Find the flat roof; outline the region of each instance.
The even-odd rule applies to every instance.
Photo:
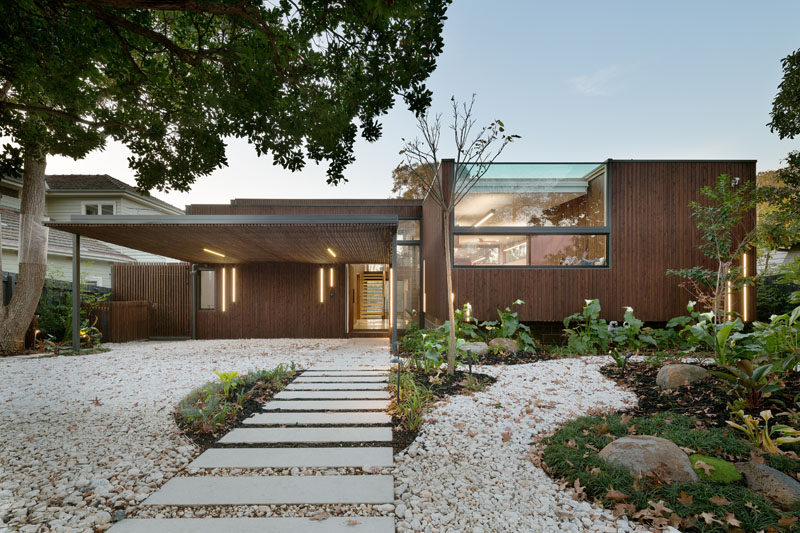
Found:
[[[69,221],[45,223],[51,228],[123,246],[193,263],[235,264],[253,262],[293,262],[322,264],[345,263],[391,263],[393,237],[398,223],[397,215],[149,215],[128,216],[72,216]]]

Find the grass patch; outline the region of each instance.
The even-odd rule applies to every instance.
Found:
[[[217,373],[219,380],[211,381],[193,390],[179,402],[174,412],[177,425],[202,447],[210,439],[212,443],[218,434],[235,424],[244,412],[252,410],[253,404],[257,407],[287,385],[296,373],[295,363],[288,365],[281,365],[270,370],[255,370],[241,376],[236,372]]]
[[[702,480],[711,481],[718,483],[734,483],[739,481],[743,478],[741,474],[732,463],[715,457],[710,457],[700,454],[692,454],[689,458],[694,470]],[[695,465],[699,461],[708,465],[714,469],[701,468],[701,465]]]
[[[566,424],[555,434],[544,441],[543,462],[552,475],[582,489],[587,498],[613,510],[614,514],[635,517],[653,527],[671,525],[684,531],[719,532],[735,527],[748,531],[767,530],[770,526],[776,531],[788,531],[778,522],[783,518],[790,520],[792,516],[774,507],[769,501],[740,484],[725,484],[708,481],[663,485],[648,477],[635,478],[627,471],[607,465],[597,454],[602,448],[616,438],[631,434],[659,436],[706,455],[735,460],[749,459],[751,447],[748,443],[718,428],[697,428],[693,418],[671,413],[661,413],[649,418],[634,418],[623,415],[593,416],[579,418]]]

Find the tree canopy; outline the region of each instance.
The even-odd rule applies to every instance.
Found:
[[[327,181],[334,184],[344,180],[343,170],[353,159],[353,146],[358,134],[372,142],[381,135],[380,117],[392,107],[396,95],[401,95],[410,109],[419,114],[430,104],[431,95],[425,84],[443,47],[441,35],[448,0],[365,0],[332,2],[320,0],[283,0],[268,3],[257,0],[6,0],[0,3],[0,135],[9,137],[23,153],[56,154],[77,158],[104,146],[109,138],[125,143],[132,154],[129,160],[140,187],[186,190],[196,178],[226,164],[225,138],[246,138],[260,154],[270,153],[275,163],[292,170],[301,169],[307,160],[328,162]]]
[[[427,193],[427,189],[424,183],[416,178],[416,174],[419,170],[411,167],[407,164],[399,164],[392,172],[392,193],[396,194],[398,198],[405,199],[423,199]],[[437,169],[428,170],[434,177]]]

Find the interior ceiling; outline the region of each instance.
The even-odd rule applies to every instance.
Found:
[[[254,262],[292,262],[322,264],[345,263],[391,263],[392,242],[397,222],[293,224],[192,224],[138,223],[134,224],[116,223],[84,223],[73,221],[60,223],[47,223],[49,227],[123,246],[192,263],[208,263],[231,264]],[[204,248],[224,254],[223,258],[207,252]],[[328,251],[328,247],[335,253],[335,258]]]
[[[532,195],[524,194],[514,195],[506,193],[470,193],[458,204],[455,211],[457,223],[471,225],[478,221],[493,209],[507,208],[519,214],[522,219],[535,213],[540,214],[550,208],[560,205],[583,195],[583,193],[551,193]],[[502,224],[507,226],[524,225],[520,219],[514,222],[508,221]],[[489,219],[484,225],[488,226],[495,225],[497,221]]]

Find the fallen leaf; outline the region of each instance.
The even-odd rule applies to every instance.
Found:
[[[715,470],[715,467],[708,464],[701,460],[697,460],[693,466],[694,470],[703,470],[706,476],[710,476],[711,471]]]
[[[606,493],[605,498],[609,499],[616,502],[622,502],[629,498],[629,495],[626,494],[613,488],[612,484],[611,487]]]
[[[328,519],[330,515],[327,512],[323,511],[314,515],[309,518],[311,520],[320,521]]]
[[[709,497],[709,501],[714,504],[720,506],[724,506],[729,505],[732,503],[724,497],[719,496]]]
[[[566,446],[573,449],[577,449],[578,447],[574,439],[569,439],[566,443],[565,441],[565,446]]]
[[[581,500],[585,498],[584,488],[580,485],[580,481],[577,479],[575,479],[573,486],[575,493],[576,499]]]
[[[779,519],[778,524],[780,526],[784,527],[788,527],[792,526],[798,521],[798,517],[794,516],[795,517],[784,516]]]
[[[346,521],[348,526],[353,526],[361,524],[362,523],[354,519],[350,519]]]
[[[501,438],[503,442],[507,442],[510,441],[511,438],[511,434],[510,430],[509,430],[502,433],[501,434]]]
[[[652,501],[648,501],[651,507],[653,507],[653,512],[660,515],[665,515],[667,516],[672,513],[672,509],[668,508],[663,500],[659,500],[656,504]]]
[[[633,504],[628,504],[618,503],[612,511],[613,516],[618,517],[634,512],[636,508]]]
[[[737,519],[733,513],[727,513],[725,517],[725,521],[727,524],[732,526],[737,527],[741,526],[741,522]]]
[[[601,472],[602,470],[602,469],[598,467],[595,467],[590,470],[590,475],[595,475]]]
[[[689,495],[686,494],[685,491],[681,491],[680,495],[677,499],[677,501],[683,505],[688,506],[692,504],[693,502],[693,497]]]
[[[700,517],[704,520],[706,524],[711,524],[719,521],[715,519],[713,514],[706,512],[700,513]]]

